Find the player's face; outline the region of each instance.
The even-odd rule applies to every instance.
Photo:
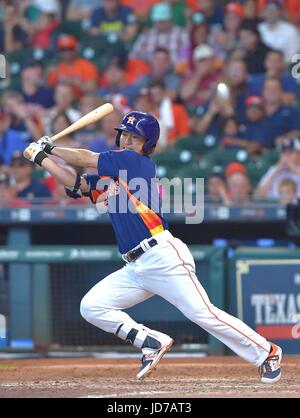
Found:
[[[144,138],[134,133],[128,132],[126,131],[122,131],[120,139],[120,148],[123,149],[131,150],[141,154],[143,153],[142,149],[145,141]]]

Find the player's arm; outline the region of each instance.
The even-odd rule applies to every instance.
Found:
[[[39,165],[44,168],[56,179],[61,183],[69,190],[75,194],[72,196],[68,193],[67,194],[72,197],[77,197],[81,197],[81,192],[76,196],[78,190],[84,193],[89,193],[89,185],[85,179],[69,169],[58,164],[49,158],[47,154],[43,150],[41,145],[37,143],[31,143],[24,151],[24,156],[29,160]]]
[[[98,161],[99,157],[99,153],[96,153],[88,150],[82,149],[72,149],[66,148],[54,147],[51,152],[51,154],[60,157],[68,163],[75,166],[80,167],[86,167],[97,168]]]

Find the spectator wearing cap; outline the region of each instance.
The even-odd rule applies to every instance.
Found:
[[[255,198],[261,198],[274,199],[279,200],[280,196],[280,192],[279,187],[282,181],[289,179],[293,181],[297,186],[297,197],[300,198],[300,137],[282,137],[282,138],[277,147],[280,156],[278,162],[274,165],[270,167],[259,183],[255,191]]]
[[[256,23],[250,20],[244,20],[241,24],[239,30],[240,47],[244,52],[244,56],[243,58],[246,63],[249,74],[257,74],[266,72],[265,68],[264,63],[267,53],[271,50],[262,42],[259,31],[257,30]]]
[[[277,137],[279,137],[292,131],[300,130],[300,115],[298,109],[292,106],[286,106],[283,102],[283,93],[281,79],[272,77],[265,80],[263,91],[263,97],[265,102],[265,106],[268,135],[268,139],[270,146],[274,146]]]
[[[272,49],[278,49],[282,51],[286,62],[289,63],[294,54],[299,53],[300,41],[300,35],[295,26],[291,23],[287,22],[282,19],[282,2],[279,0],[268,0],[265,6],[264,13],[264,21],[258,25],[258,29],[261,35],[263,42]]]
[[[28,47],[28,34],[24,26],[22,17],[19,12],[17,5],[12,3],[2,4],[3,12],[3,18],[0,24],[0,53],[7,53],[24,48]]]
[[[132,105],[135,99],[138,94],[139,88],[136,84],[128,84],[126,78],[126,62],[122,60],[117,57],[112,57],[109,61],[106,67],[104,75],[106,80],[106,86],[98,89],[98,94],[103,97],[105,101],[113,101],[115,96],[122,96],[126,103]]]
[[[31,200],[35,198],[50,198],[51,194],[49,188],[45,185],[36,180],[32,179],[33,166],[31,162],[24,157],[22,153],[15,152],[12,158],[10,164],[10,170],[14,183],[14,187],[16,188],[17,192],[16,196],[20,198]]]
[[[209,100],[212,94],[221,78],[221,74],[216,65],[215,64],[213,52],[212,48],[208,45],[200,45],[195,48],[193,54],[193,59],[195,67],[194,71],[183,80],[183,82],[180,95],[185,103],[190,106],[201,106]]]
[[[249,96],[246,100],[246,107],[245,122],[240,127],[240,136],[243,142],[240,144],[250,153],[255,154],[263,152],[263,149],[273,147],[268,141],[268,127],[265,115],[264,101],[262,97],[258,96]]]
[[[97,67],[90,61],[78,56],[78,42],[74,36],[66,34],[61,34],[57,40],[57,47],[59,54],[59,61],[57,65],[49,70],[48,75],[48,83],[53,89],[57,84],[58,82],[62,81],[71,85],[74,91],[76,98],[80,98],[82,94],[94,92],[97,87],[99,79],[99,73]]]
[[[20,133],[10,128],[12,120],[12,115],[6,112],[2,109],[0,109],[0,159],[4,165],[9,165],[14,152],[15,151],[23,151],[27,146],[25,142],[21,137]]]
[[[146,61],[151,62],[154,51],[159,47],[168,48],[170,55],[172,64],[175,66],[180,62],[180,51],[188,49],[189,40],[187,29],[181,27],[173,26],[172,19],[172,11],[171,6],[167,3],[159,3],[154,5],[151,11],[151,20],[153,24],[153,27],[141,33],[136,40],[130,53],[130,58],[138,58]]]
[[[237,206],[242,206],[247,205],[251,203],[251,189],[250,182],[248,177],[246,168],[243,164],[236,162],[232,162],[225,168],[226,183],[229,197],[230,205]]]
[[[217,167],[212,169],[212,171],[209,176],[207,182],[207,187],[206,191],[205,202],[209,203],[229,205],[231,202],[229,198],[228,192],[225,180],[224,172]]]
[[[43,82],[43,71],[40,62],[36,61],[30,61],[25,63],[22,69],[21,74],[21,86],[20,91],[28,108],[38,114],[42,114],[44,110],[49,108],[54,105],[53,90],[49,87]]]
[[[154,106],[154,114],[158,116],[162,130],[159,143],[160,148],[168,146],[172,144],[176,141],[190,134],[189,120],[187,112],[184,106],[178,103],[173,103],[167,94],[165,85],[163,79],[153,79],[148,86],[152,102]]]
[[[120,4],[120,0],[101,0],[101,6],[92,12],[90,20],[90,28],[89,30],[92,35],[104,34],[111,37],[120,38],[124,43],[131,42],[135,37],[138,29],[136,17],[131,7],[127,7]]]
[[[222,30],[216,31],[212,34],[212,39],[211,44],[216,52],[218,50],[218,56],[224,60],[227,58],[228,52],[234,49],[238,46],[238,34],[239,28],[244,17],[244,12],[243,7],[240,3],[236,2],[229,2],[225,7],[224,26]]]
[[[252,94],[257,95],[261,95],[263,90],[264,83],[267,78],[274,77],[278,78],[281,80],[283,92],[283,103],[286,105],[292,105],[296,103],[297,97],[300,92],[300,88],[295,78],[293,78],[284,59],[283,52],[276,50],[270,50],[267,54],[264,61],[264,66],[266,71],[264,74],[260,74],[252,75],[250,79],[251,90]]]
[[[150,64],[151,68],[150,72],[139,78],[136,84],[139,88],[139,89],[146,88],[151,80],[155,78],[161,78],[164,82],[169,96],[173,101],[177,96],[180,88],[181,82],[181,78],[176,74],[175,74],[173,66],[170,59],[170,55],[168,49],[159,47],[155,50]]]

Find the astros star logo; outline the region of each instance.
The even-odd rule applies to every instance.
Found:
[[[133,125],[136,120],[137,119],[133,116],[129,116],[128,119],[128,123],[132,124]]]

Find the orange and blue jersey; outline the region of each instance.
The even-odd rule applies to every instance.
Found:
[[[110,184],[107,182],[106,190],[108,195],[107,202],[109,215],[114,229],[120,252],[123,254],[135,247],[143,240],[151,237],[169,228],[168,225],[162,215],[161,204],[161,200],[156,179],[156,170],[154,162],[148,157],[129,150],[116,150],[100,153],[98,163],[98,175],[88,174],[85,177],[91,187],[91,196],[95,204],[97,198],[103,189],[103,178],[104,179],[111,179]],[[99,186],[99,178],[102,182],[102,186]]]

